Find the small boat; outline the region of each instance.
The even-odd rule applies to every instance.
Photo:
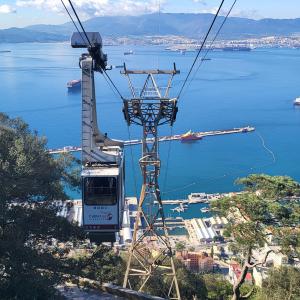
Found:
[[[202,136],[196,134],[190,130],[191,131],[189,131],[186,133],[182,135],[181,136],[180,138],[181,142],[185,142],[197,140],[201,140],[202,138]]]
[[[188,209],[188,205],[181,203],[180,202],[179,206],[176,207],[171,209],[174,213],[174,211],[181,213],[179,212],[183,212]]]
[[[13,51],[9,50],[0,50],[0,53],[11,53]]]
[[[133,50],[129,50],[129,51],[124,52],[124,55],[133,55],[134,54]]]
[[[80,89],[81,87],[81,81],[80,79],[78,80],[72,80],[67,83],[67,87],[69,91],[74,90]]]
[[[296,98],[294,101],[294,105],[298,105],[297,106],[299,105],[300,107],[300,97]]]
[[[199,210],[203,213],[211,212],[210,211],[210,209],[206,207],[202,208]]]
[[[178,207],[172,208],[171,211],[176,212],[174,211],[181,213],[179,212],[184,212],[185,210],[185,209],[179,206]]]

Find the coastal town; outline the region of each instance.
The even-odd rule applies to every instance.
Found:
[[[195,39],[183,36],[169,35],[162,36],[148,36],[114,37],[116,38],[108,37],[104,38],[104,42],[107,46],[130,45],[156,45],[165,46],[166,51],[197,51],[200,47],[199,39]],[[228,48],[247,48],[253,49],[276,48],[287,48],[296,49],[300,48],[300,36],[294,35],[296,36],[274,36],[252,37],[247,38],[230,40],[228,39],[220,39],[214,42],[213,45],[212,50],[222,50]],[[211,48],[209,40],[204,48]]]
[[[193,272],[202,274],[213,273],[223,275],[230,283],[234,285],[240,276],[242,267],[239,263],[243,257],[241,253],[236,252],[232,247],[232,237],[225,234],[226,228],[230,222],[224,217],[214,213],[210,206],[211,203],[225,197],[233,197],[244,192],[233,192],[231,193],[217,193],[213,194],[201,193],[193,193],[188,195],[187,199],[173,200],[164,200],[165,210],[169,209],[174,212],[178,212],[191,211],[193,216],[189,218],[175,216],[166,218],[166,225],[169,232],[171,245],[175,252],[176,258],[184,264],[187,268]],[[246,283],[251,284],[253,281],[258,287],[262,287],[263,280],[266,279],[269,269],[275,267],[292,266],[300,269],[300,262],[296,260],[292,261],[284,254],[280,250],[280,248],[270,234],[268,238],[268,243],[255,252],[255,261],[262,261],[268,252],[269,254],[264,263],[256,266],[251,273],[250,270],[246,277]],[[134,222],[137,215],[138,205],[137,197],[127,197],[123,217],[123,227],[119,234],[116,242],[114,248],[116,252],[128,251],[131,245],[134,231]],[[71,200],[64,202],[57,202],[56,204],[59,208],[58,216],[65,217],[71,222],[82,225],[82,200]],[[139,225],[138,236],[142,236],[146,225],[142,218]],[[288,200],[299,202],[300,197],[294,197]],[[204,205],[201,210],[197,209],[198,204]],[[158,219],[157,227],[162,226]],[[93,247],[91,243],[89,247]],[[155,247],[159,247],[158,243]]]
[[[300,98],[299,74],[300,64],[300,1],[174,0],[1,0],[0,5],[0,77],[2,95],[0,121],[0,300],[97,300],[247,300],[300,300],[300,158],[299,154]]]

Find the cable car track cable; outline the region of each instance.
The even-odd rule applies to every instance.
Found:
[[[133,146],[134,145],[130,144],[131,163],[132,170],[133,172],[134,188],[135,195],[138,200],[138,194],[137,183],[137,179],[135,169],[134,159],[133,150]],[[129,140],[133,139],[132,138],[130,130],[130,128],[131,127],[127,126],[127,131]]]
[[[163,191],[162,193],[163,195],[166,189],[168,179],[169,171],[169,166],[171,154],[172,148],[172,140],[170,139],[168,144],[167,157],[166,168],[164,181],[163,186]],[[173,126],[171,126],[170,135],[171,136],[173,136],[173,128],[174,130]]]
[[[107,78],[115,90],[116,92],[120,97],[124,102],[124,99],[126,98],[123,97],[120,91],[117,87],[116,85],[106,71],[107,70],[103,70],[103,74],[105,78],[105,74]]]
[[[107,70],[103,70],[104,77],[106,81],[108,80],[111,84],[114,87],[113,88],[111,86],[109,85],[111,89],[113,89],[114,88],[115,90],[122,100],[124,100],[124,98],[119,90],[116,85],[106,71]],[[68,0],[73,11],[77,19],[84,34],[90,46],[91,48],[92,46],[92,45],[83,26],[77,13],[71,1],[72,0]],[[64,3],[63,0],[61,0],[62,3],[69,16],[73,23],[77,31],[80,35],[83,41],[85,42],[84,38],[83,38],[82,34],[79,30],[79,29],[71,15]],[[106,74],[106,78],[105,76]]]
[[[68,9],[63,1],[64,0],[61,0],[61,2],[63,5],[66,11],[70,18],[76,29],[80,35],[83,42],[85,42],[81,32],[79,30],[77,25],[76,24],[76,23],[73,18]]]
[[[83,26],[79,17],[73,5],[71,0],[68,0],[69,3],[74,13],[81,28],[90,46],[91,48],[92,46],[92,45]]]
[[[215,23],[217,19],[225,1],[226,0],[222,0],[215,15],[211,24],[207,32],[200,48],[191,66],[182,86],[177,97],[177,99],[179,99],[184,89],[191,74],[203,48]]]
[[[213,49],[213,46],[222,29],[223,28],[237,1],[238,0],[235,0],[229,10],[225,17],[214,38],[211,42],[210,45],[207,50],[205,54],[202,58],[200,63],[197,69],[194,74],[193,78],[190,81],[188,87],[189,87],[191,83],[195,78],[195,77],[202,65],[209,52]]]

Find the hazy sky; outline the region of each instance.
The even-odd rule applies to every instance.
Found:
[[[214,12],[221,0],[72,0],[83,20],[94,16],[109,15],[135,15],[145,13],[157,12],[160,6],[161,12]],[[61,0],[0,0],[0,28],[17,27],[22,27],[34,24],[58,24],[63,23],[69,20],[63,10]],[[272,18],[295,18],[300,17],[300,0],[238,0],[235,10],[232,13],[233,16],[238,16],[258,19],[267,17]],[[229,7],[234,0],[226,0],[223,12]],[[66,4],[69,1],[64,0]]]

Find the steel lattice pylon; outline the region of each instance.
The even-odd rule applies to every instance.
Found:
[[[139,162],[143,178],[143,182],[138,207],[137,217],[136,217],[132,244],[130,249],[128,262],[123,287],[136,288],[142,292],[147,284],[151,282],[151,277],[157,274],[163,277],[168,284],[168,288],[164,293],[166,298],[173,299],[181,299],[177,280],[172,251],[167,230],[159,186],[158,180],[160,171],[161,162],[159,158],[158,147],[158,126],[168,124],[172,126],[176,118],[177,110],[177,98],[169,98],[169,93],[174,75],[179,74],[174,63],[174,70],[139,70],[137,71],[127,70],[124,64],[124,69],[121,73],[127,76],[132,96],[131,100],[124,100],[124,107],[123,112],[128,125],[135,124],[143,127],[142,150],[142,157]],[[143,86],[139,91],[134,87],[131,79],[132,75],[142,75],[147,77]],[[169,79],[166,88],[159,87],[155,78],[161,75],[168,75]]]

